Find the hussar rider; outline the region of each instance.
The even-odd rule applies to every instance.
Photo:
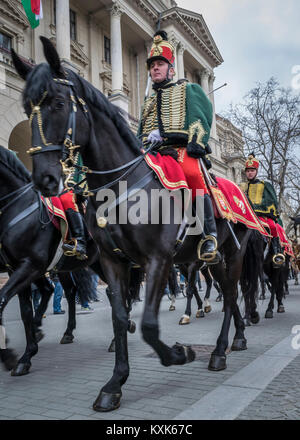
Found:
[[[259,160],[251,153],[245,163],[245,171],[248,182],[244,182],[240,185],[242,189],[246,194],[251,202],[254,210],[258,217],[267,222],[269,226],[271,235],[272,235],[271,243],[273,251],[273,261],[276,266],[279,267],[285,262],[285,258],[282,253],[278,233],[276,227],[276,222],[282,226],[278,211],[278,202],[274,187],[268,182],[259,180],[257,177],[259,166]]]
[[[204,178],[199,159],[200,157],[207,165],[211,164],[205,156],[212,151],[207,143],[209,138],[213,115],[212,105],[199,84],[190,83],[182,79],[173,83],[172,79],[175,73],[174,68],[174,49],[169,42],[165,31],[158,31],[154,36],[153,43],[147,61],[147,66],[152,80],[154,93],[146,100],[143,107],[138,131],[138,135],[142,137],[144,142],[158,143],[159,152],[172,148],[172,157],[174,152],[184,172],[188,183],[191,188],[202,189],[204,194],[204,231],[205,237],[198,245],[198,258],[204,260],[209,264],[217,264],[221,256],[217,250],[217,231],[212,202]]]

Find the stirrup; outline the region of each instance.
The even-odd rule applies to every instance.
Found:
[[[202,261],[209,262],[214,260],[216,256],[218,251],[217,248],[217,241],[215,237],[211,235],[208,235],[198,243],[197,250],[198,259]],[[201,256],[201,249],[204,243],[208,241],[211,240],[213,241],[215,246],[215,250],[209,253],[206,254],[208,255]]]
[[[280,253],[276,253],[278,254],[273,255],[272,260],[273,264],[280,267],[285,263],[285,258],[284,254]],[[275,261],[275,258],[279,258],[278,257],[282,258],[282,261],[279,262]]]
[[[76,238],[71,238],[73,239],[67,240],[65,241],[62,247],[64,251],[64,255],[69,257],[73,257],[75,256],[79,259],[84,260],[88,258],[86,254],[81,254],[81,253],[77,251],[77,247],[78,243]],[[73,246],[73,249],[69,249],[65,250],[64,247],[65,243],[67,245]]]

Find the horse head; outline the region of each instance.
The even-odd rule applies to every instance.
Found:
[[[85,108],[77,94],[74,83],[75,75],[72,71],[63,68],[56,50],[51,41],[44,37],[40,37],[43,45],[44,53],[47,63],[42,63],[31,68],[12,50],[12,59],[18,73],[27,82],[23,94],[23,105],[30,122],[32,133],[32,147],[27,152],[32,155],[33,163],[32,177],[35,185],[45,196],[56,196],[59,191],[63,172],[62,163],[65,163],[74,152],[74,146],[86,145],[89,135],[89,123],[84,114]]]

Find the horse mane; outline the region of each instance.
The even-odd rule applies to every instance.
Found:
[[[73,82],[78,84],[85,100],[95,108],[96,108],[105,114],[109,118],[112,120],[120,135],[126,144],[136,153],[141,154],[140,148],[142,147],[134,134],[128,125],[124,117],[124,111],[110,102],[105,95],[86,80],[74,72],[68,69],[64,69],[67,71],[68,76]]]
[[[118,132],[126,144],[136,153],[141,153],[139,143],[136,137],[128,125],[123,115],[123,111],[108,100],[103,93],[102,93],[86,80],[70,69],[64,68],[68,79],[72,81],[78,91],[79,96],[86,100],[88,104],[104,113],[109,118],[112,120]],[[41,63],[33,68],[33,69],[28,76],[23,94],[23,104],[27,112],[31,112],[31,106],[30,102],[37,104],[41,99],[44,92],[47,92],[47,97],[51,98],[55,93],[56,85],[53,79],[54,75],[49,64],[47,63]]]
[[[12,173],[18,178],[27,183],[31,182],[31,175],[29,171],[28,170],[18,158],[14,152],[0,145],[0,163],[1,163]]]

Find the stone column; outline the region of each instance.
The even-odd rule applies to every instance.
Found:
[[[177,59],[178,67],[177,65],[178,79],[180,79],[184,78],[184,61],[183,56],[185,49],[185,47],[180,41],[178,45]]]
[[[70,62],[70,14],[69,10],[70,8],[69,4],[69,0],[60,0],[56,2],[56,48],[61,59]]]
[[[124,110],[128,113],[128,99],[123,92],[123,71],[122,48],[121,23],[121,16],[123,12],[119,3],[118,2],[114,2],[111,9],[110,31],[111,49],[111,57],[112,79],[112,93],[110,97],[110,101]]]
[[[121,19],[122,11],[118,3],[113,3],[111,11],[111,21],[110,19],[111,27],[110,35],[111,39],[111,54],[112,76],[112,94],[121,92],[123,88],[123,74],[122,51],[121,24]]]
[[[208,69],[203,69],[201,72],[201,86],[206,94],[210,93],[209,92],[209,75],[210,73]]]
[[[172,33],[169,39],[170,44],[172,45],[174,49],[175,65],[175,74],[173,78],[173,81],[177,81],[179,79],[178,74],[178,64],[177,51],[177,47],[179,43],[179,42],[175,36],[175,35],[176,34]]]
[[[99,73],[100,69],[100,65],[99,60],[100,60],[99,41],[99,30],[95,21],[95,20],[91,14],[88,17],[89,41],[89,48],[90,70],[90,81],[96,88],[100,89]]]
[[[212,138],[217,139],[216,123],[215,108],[214,93],[210,93],[213,91],[214,87],[214,83],[215,77],[212,71],[211,74],[210,73],[208,83],[209,89],[209,93],[210,91],[209,97],[213,106],[213,119],[211,131],[211,137],[214,137]]]

